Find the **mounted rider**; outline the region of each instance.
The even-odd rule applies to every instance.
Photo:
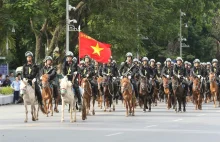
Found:
[[[217,81],[220,87],[219,79],[220,71],[218,67],[218,60],[217,59],[213,59],[212,61],[211,72],[214,72],[216,75]]]
[[[162,70],[162,74],[161,72],[162,76],[163,76],[169,79],[173,76],[173,67],[171,66],[171,62],[172,62],[170,58],[167,58],[165,62],[165,65]],[[172,91],[172,82],[170,81],[168,85],[169,85],[169,90],[171,94]]]
[[[22,76],[24,76],[22,77],[28,79],[28,83],[32,86],[32,82],[34,82],[35,86],[35,94],[38,100],[38,103],[42,104],[42,97],[41,93],[40,88],[38,85],[36,80],[40,79],[39,78],[39,67],[34,63],[33,62],[33,53],[31,51],[27,51],[25,54],[26,60],[27,58],[27,64],[26,62],[23,66]],[[19,102],[22,100],[17,101]],[[22,93],[21,95],[23,95]]]
[[[138,96],[138,90],[135,78],[135,73],[136,73],[138,68],[136,67],[134,66],[136,66],[132,61],[133,56],[131,52],[128,52],[126,55],[126,61],[121,63],[121,65],[119,71],[120,75],[125,76],[123,77],[128,77],[131,81],[132,87],[133,85],[133,89],[135,92],[136,99]]]
[[[78,99],[79,110],[81,110],[82,101],[81,100],[81,95],[79,89],[79,85],[78,80],[79,70],[76,62],[74,62],[73,57],[74,56],[72,52],[70,51],[69,50],[66,54],[66,61],[64,62],[62,67],[63,75],[67,76],[68,80],[72,82],[73,84],[73,88],[75,92],[75,94]]]
[[[53,60],[51,56],[46,56],[44,60],[45,60],[45,66],[41,69],[39,75],[41,79],[42,75],[47,74],[49,75],[49,83],[50,85],[53,89],[53,96],[55,99],[58,95],[58,85],[56,83],[55,79],[57,74],[56,72],[56,68],[52,66],[52,62]]]
[[[92,89],[92,95],[95,96],[96,96],[96,95],[98,92],[98,86],[95,74],[95,70],[94,65],[90,62],[92,62],[91,58],[89,56],[85,56],[84,60],[85,62],[85,64],[81,70],[81,74],[82,78],[87,78],[89,81],[91,85]]]
[[[181,57],[177,57],[176,60],[178,62],[174,65],[173,70],[173,75],[177,77],[181,82],[182,80],[182,82],[185,92],[186,95],[188,91],[188,83],[184,80],[184,76],[185,77],[187,76],[185,67],[183,65],[183,59]]]

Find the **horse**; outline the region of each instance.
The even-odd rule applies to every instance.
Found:
[[[146,112],[146,109],[148,109],[148,112],[151,112],[151,108],[152,98],[151,93],[152,95],[151,90],[151,89],[149,85],[148,79],[145,77],[141,77],[140,82],[140,86],[139,90],[140,98],[142,101],[144,106],[143,108],[143,112]],[[146,105],[148,104],[149,106]]]
[[[42,95],[44,106],[47,114],[47,118],[49,113],[50,113],[48,110],[50,109],[51,110],[51,116],[53,116],[53,106],[52,102],[53,94],[52,96],[53,92],[48,80],[49,80],[49,76],[48,74],[44,74],[43,76],[42,74]],[[47,103],[48,100],[48,105]]]
[[[90,107],[90,103],[92,95],[92,88],[90,83],[88,79],[87,78],[83,78],[81,82],[81,88],[84,90],[82,94],[83,97],[82,102],[82,114],[84,115],[82,115],[85,119],[87,114],[88,115],[89,115]],[[94,104],[93,107],[92,112],[94,116],[95,114]]]
[[[214,106],[216,109],[216,105],[219,94],[219,88],[216,80],[216,76],[214,72],[210,72],[209,76],[210,88],[210,92],[213,98],[214,104]],[[220,99],[219,101],[219,107],[220,105]]]
[[[64,108],[66,103],[68,103],[70,106],[70,122],[76,122],[76,102],[72,88],[72,84],[70,80],[69,82],[67,76],[66,76],[60,80],[60,90],[62,102],[62,111],[61,122],[64,122]],[[74,109],[74,120],[72,114],[72,113]]]
[[[104,110],[105,112],[108,108],[110,113],[111,112],[111,108],[113,97],[112,99],[113,95],[113,90],[114,92],[113,87],[113,85],[111,80],[109,79],[112,79],[108,76],[104,76],[103,78],[102,87],[103,85],[104,100]]]
[[[31,106],[32,121],[34,121],[38,120],[38,114],[39,108],[36,115],[35,100],[36,102],[35,96],[35,92],[34,87],[36,86],[32,85],[34,86],[30,86],[28,83],[28,81],[25,77],[22,81],[21,79],[20,90],[20,94],[23,94],[24,105],[25,107],[26,117],[24,121],[25,122],[29,121],[28,120],[28,110],[27,105],[30,104]],[[34,84],[33,82],[32,84]],[[39,106],[40,108],[40,105]]]
[[[163,86],[165,95],[166,96],[167,104],[167,109],[170,109],[171,107],[171,101],[172,101],[171,97],[171,93],[169,87],[169,78],[168,78],[164,76],[162,78],[163,82]]]
[[[97,78],[98,88],[98,96],[97,94],[98,98],[97,96],[98,103],[98,107],[99,105],[100,109],[102,109],[102,105],[103,99],[102,100],[103,92],[102,94],[103,90],[102,86],[103,78],[104,77],[99,77]]]
[[[196,77],[193,79],[193,87],[192,92],[193,90],[192,94],[193,92],[193,98],[195,105],[195,109],[198,110],[196,109],[202,110],[202,99],[201,94],[202,88],[202,84],[200,80],[200,78]]]
[[[152,86],[153,92],[151,93],[153,93],[152,97],[152,101],[155,106],[157,106],[157,101],[159,98],[158,97],[159,89],[160,89],[158,85],[156,84],[156,80],[155,79],[151,79],[150,82]]]
[[[175,76],[173,76],[172,79],[172,86],[173,90],[174,98],[175,111],[177,112],[181,112],[182,111],[181,107],[181,103],[183,106],[183,110],[185,113],[186,109],[186,97],[185,93],[184,88],[185,87],[182,82],[183,81],[183,77],[180,77],[180,79]],[[177,101],[179,106],[178,107],[178,111],[177,110]]]
[[[122,78],[120,82],[121,86],[121,91],[124,101],[126,105],[126,117],[128,117],[128,113],[129,114],[132,114],[133,117],[135,114],[134,115],[135,111],[134,113],[135,103],[135,97],[134,93],[132,89],[132,85],[129,79],[127,78],[123,78],[123,80]],[[128,108],[129,109],[129,113],[128,112]]]

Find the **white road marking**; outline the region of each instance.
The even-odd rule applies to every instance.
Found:
[[[184,119],[175,119],[177,120],[172,120],[175,122],[182,121]]]
[[[123,132],[117,132],[119,133],[115,133],[106,135],[104,136],[109,136],[107,137],[112,136],[123,134]]]
[[[147,126],[144,128],[149,128],[159,126],[157,125],[149,125],[151,126]]]
[[[203,116],[207,114],[198,114],[200,115],[196,115],[199,116]]]

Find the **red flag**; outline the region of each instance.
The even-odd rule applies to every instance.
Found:
[[[88,55],[92,58],[98,62],[105,63],[107,63],[111,56],[111,48],[110,50],[111,45],[110,44],[102,43],[81,32],[79,32],[79,58],[83,58],[84,56]]]

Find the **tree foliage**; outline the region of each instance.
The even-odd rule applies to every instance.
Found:
[[[180,9],[186,13],[182,18],[182,35],[188,40],[184,43],[190,45],[190,48],[183,48],[183,59],[191,61],[195,58],[199,58],[203,61],[209,61],[213,58],[220,58],[220,4],[219,0],[165,0],[77,0],[71,0],[70,4],[76,7],[76,10],[70,12],[71,19],[77,19],[76,27],[81,26],[82,31],[100,41],[112,44],[113,57],[120,61],[124,60],[124,54],[130,50],[136,56],[137,53],[142,56],[148,56],[148,58],[154,58],[162,62],[166,57],[176,58],[179,54]],[[51,55],[55,47],[59,47],[61,51],[61,55],[65,53],[65,28],[66,24],[65,13],[66,0],[4,0],[0,0],[0,50],[1,55],[5,54],[6,37],[8,37],[10,42],[10,55],[11,66],[14,68],[22,64],[26,60],[23,56],[27,50],[34,52],[36,62],[40,63],[46,55]],[[78,35],[77,32],[70,32],[70,50],[77,54]],[[13,26],[16,30],[15,34],[10,32]],[[188,28],[184,27],[187,22]]]

